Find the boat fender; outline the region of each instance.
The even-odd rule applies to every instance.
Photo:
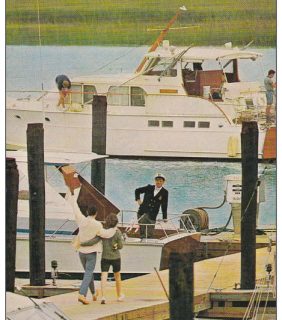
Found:
[[[200,208],[194,208],[192,209],[188,209],[183,212],[181,216],[180,227],[181,228],[183,228],[183,223],[187,229],[190,230],[194,228],[197,232],[198,231],[204,230],[209,228],[209,218],[207,213],[204,209]]]
[[[227,153],[228,157],[236,157],[238,152],[238,138],[233,136],[230,136],[228,140],[227,149]]]

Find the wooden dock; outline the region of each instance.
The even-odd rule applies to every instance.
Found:
[[[121,302],[116,302],[114,282],[108,283],[107,294],[107,301],[105,305],[101,305],[99,301],[91,303],[87,306],[77,303],[77,292],[68,293],[55,296],[45,299],[54,303],[72,320],[92,320],[97,319],[110,320],[149,319],[147,320],[169,319],[169,303],[161,284],[156,274],[152,273],[144,276],[123,281],[123,290],[126,296],[125,301]],[[252,291],[242,290],[234,290],[235,284],[240,282],[240,254],[238,253],[202,261],[194,263],[194,312],[209,316],[223,315],[225,319],[243,316],[250,298]],[[256,278],[261,279],[266,277],[265,265],[271,263],[274,267],[274,252],[277,248],[273,246],[271,251],[267,248],[257,249],[256,262]],[[275,319],[276,311],[276,301],[274,296],[265,292],[261,296],[262,301],[268,299],[270,303],[267,308],[267,317],[263,319]],[[168,291],[168,270],[160,271],[160,277]],[[271,272],[274,274],[275,270]]]
[[[233,232],[221,232],[216,235],[202,235],[201,238],[200,244],[197,250],[196,257],[196,261],[200,261],[200,260],[218,257],[231,254],[238,253],[241,251],[241,239],[240,235]],[[262,248],[276,244],[276,229],[270,229],[262,234],[256,236],[256,249]]]

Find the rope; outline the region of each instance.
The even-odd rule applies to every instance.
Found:
[[[265,279],[261,279],[258,284],[259,289],[258,292],[258,298],[257,298],[254,310],[254,319],[256,320],[257,318],[260,304],[262,295],[262,290],[263,286],[265,283]]]
[[[96,69],[93,71],[95,72],[99,71],[103,69],[109,65],[113,64],[112,63],[117,61],[122,58],[126,56],[133,51],[137,49],[139,49],[139,47],[133,47],[124,54],[121,55],[111,61]]]
[[[245,313],[243,317],[243,320],[245,319],[249,319],[251,310],[254,302],[255,301],[255,297],[257,289],[257,285],[255,288],[256,289],[252,291],[254,292],[252,293],[250,301],[247,308],[246,309]]]
[[[269,297],[270,291],[268,287],[267,296],[265,302],[264,309],[263,310],[261,319],[263,319],[266,311],[267,304]]]
[[[211,282],[208,288],[207,293],[209,292],[214,281],[219,271],[224,259],[228,252],[231,244],[231,242],[229,242],[226,250],[223,256],[222,257],[222,258],[215,273]]]
[[[271,288],[271,286],[269,285],[271,278],[268,274],[268,278],[264,277],[265,278],[259,279],[256,283],[256,285],[251,297],[250,301],[244,315],[243,320],[252,317],[254,320],[258,318],[258,312],[259,310],[263,292],[265,292],[264,288],[265,288],[267,283],[267,293],[266,297],[263,311],[261,317],[261,319],[263,319],[266,311],[267,303],[268,302]],[[251,317],[251,313],[252,311],[252,315]]]

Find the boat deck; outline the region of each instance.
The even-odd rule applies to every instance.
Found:
[[[86,306],[82,305],[77,302],[77,292],[68,293],[55,296],[45,299],[54,303],[69,317],[73,320],[88,320],[101,319],[105,320],[122,319],[169,319],[169,305],[167,297],[155,272],[144,276],[123,281],[123,288],[126,298],[124,302],[116,302],[114,282],[109,283],[106,296],[108,301],[105,305],[101,305],[99,301],[91,303]],[[240,282],[240,253],[206,260],[194,263],[194,307],[195,312],[208,310],[211,306],[211,293],[230,294],[242,296],[241,300],[252,292],[243,290],[234,290],[234,284]],[[257,269],[256,278],[259,279],[266,277],[265,264],[274,262],[274,253],[276,249],[273,245],[271,252],[268,248],[257,249],[257,254],[256,259]],[[160,271],[160,276],[168,292],[168,279],[169,275],[168,270]],[[264,319],[275,319],[275,308],[272,308],[272,314]],[[246,307],[243,308],[239,307],[238,312],[242,314]]]

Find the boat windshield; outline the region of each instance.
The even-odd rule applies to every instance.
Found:
[[[154,58],[150,59],[148,63],[144,72],[145,75],[163,76],[168,77],[176,77],[177,75],[177,70],[175,65],[173,65],[173,61],[172,58],[164,58],[156,57],[158,58]]]

